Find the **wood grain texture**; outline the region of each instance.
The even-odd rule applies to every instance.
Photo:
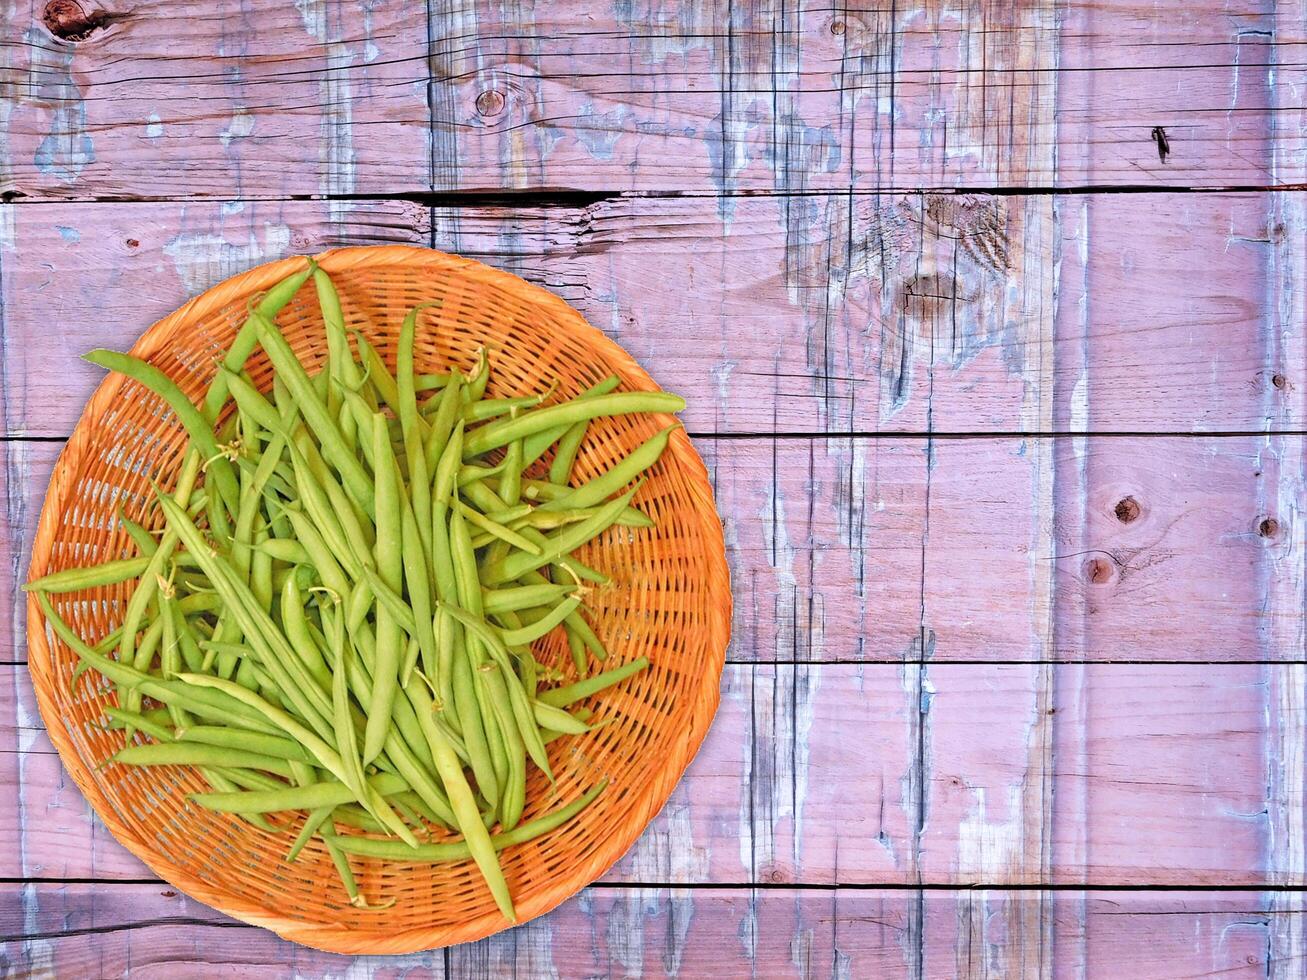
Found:
[[[12,94],[0,119],[0,193],[19,198],[226,197],[424,191],[429,185],[429,115],[426,96],[427,21],[422,7],[401,3],[366,4],[313,0],[293,5],[105,0],[82,4],[84,39],[57,37],[44,22],[45,2],[6,4],[0,74]]]
[[[0,294],[3,298],[4,434],[67,436],[99,373],[75,357],[92,346],[128,347],[146,326],[206,287],[263,260],[331,245],[394,241],[427,242],[504,268],[556,292],[650,367],[660,384],[691,396],[686,422],[693,432],[1042,432],[1293,431],[1303,428],[1307,373],[1285,345],[1294,328],[1268,296],[1293,296],[1306,225],[1275,193],[1063,196],[891,195],[880,197],[621,199],[586,206],[526,209],[421,207],[398,202],[263,202],[122,204],[111,207],[0,205]]]
[[[4,192],[38,198],[269,195],[483,189],[742,191],[1115,185],[1264,186],[1303,180],[1301,156],[1272,161],[1274,141],[1286,142],[1302,75],[1296,2],[1279,17],[1254,0],[1237,0],[1207,9],[1156,8],[1137,0],[1063,6],[1047,0],[885,6],[862,1],[836,8],[815,3],[628,3],[597,9],[579,2],[504,6],[478,0],[430,7],[317,1],[297,7],[110,2],[88,6],[83,38],[57,37],[42,23],[43,3],[15,5],[8,11],[1,71],[17,93],[4,124]]]
[[[956,978],[960,980],[1033,975],[1134,977],[1167,980],[1213,975],[1250,980],[1302,970],[1302,949],[1270,958],[1266,941],[1269,931],[1303,917],[1301,912],[1277,912],[1263,893],[1061,892],[1048,896],[1056,940],[1043,950],[1020,950],[1009,941],[1012,926],[1040,894],[1000,890],[956,891],[869,890],[589,889],[548,915],[513,931],[448,951],[396,957],[341,957],[283,943],[267,932],[237,923],[158,884],[0,885],[0,962],[16,976],[174,976],[222,969],[224,977],[365,976],[379,980],[403,977],[489,977],[710,976],[732,978],[889,977]],[[909,934],[910,913],[920,905],[926,929],[921,935]]]
[[[962,665],[925,667],[918,696],[916,667],[885,665],[730,666],[723,681],[722,708],[706,743],[667,805],[604,882],[616,885],[930,885],[1304,886],[1307,869],[1273,855],[1278,823],[1303,807],[1296,759],[1274,754],[1287,738],[1301,742],[1305,718],[1282,709],[1271,694],[1298,676],[1292,665]],[[63,771],[34,712],[26,670],[0,667],[0,781],[17,790],[0,801],[0,879],[149,879],[151,873],[107,836]],[[1028,922],[1038,941],[1047,910],[1034,905]]]
[[[1232,437],[1092,437],[1084,439],[700,439],[724,527],[735,598],[731,662],[1110,661],[1272,662],[1301,660],[1303,628],[1304,436]],[[0,516],[0,599],[9,613],[0,637],[0,661],[23,662],[25,601],[19,589],[46,486],[61,442],[0,442],[0,493],[8,503]],[[1045,511],[1026,503],[1047,496]]]

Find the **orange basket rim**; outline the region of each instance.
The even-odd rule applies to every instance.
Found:
[[[682,427],[673,433],[666,454],[680,467],[692,494],[694,515],[711,547],[701,556],[714,599],[707,627],[707,658],[687,729],[653,779],[633,793],[629,809],[589,856],[543,886],[515,898],[518,922],[510,924],[497,913],[486,913],[451,926],[403,929],[368,929],[282,917],[217,887],[178,865],[137,836],[118,818],[114,804],[96,783],[64,725],[55,696],[54,652],[47,639],[44,618],[33,593],[27,599],[28,664],[40,714],[66,771],[116,840],[167,884],[237,920],[272,930],[283,938],[318,949],[343,954],[399,954],[474,941],[545,914],[601,877],[625,854],[664,805],[703,742],[717,708],[732,615],[730,581],[723,536],[706,467]],[[471,259],[412,245],[336,247],[313,258],[328,273],[379,266],[450,270],[525,298],[538,307],[551,308],[563,327],[597,351],[624,384],[638,390],[662,390],[632,356],[559,297],[516,276]],[[118,395],[127,379],[112,372],[102,381],[84,407],[69,440],[56,461],[33,541],[28,577],[35,578],[46,572],[63,514],[71,499],[72,483],[92,442],[94,424]],[[166,348],[176,332],[239,299],[262,292],[304,266],[307,257],[299,255],[264,263],[215,285],[149,327],[130,349],[133,355],[148,360]]]

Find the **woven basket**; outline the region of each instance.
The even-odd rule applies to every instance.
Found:
[[[586,702],[608,724],[587,735],[551,744],[556,791],[535,770],[528,784],[525,820],[571,800],[606,776],[610,786],[579,818],[552,833],[501,855],[520,921],[540,916],[606,872],[632,844],[665,802],[704,738],[716,708],[732,609],[723,540],[704,465],[680,429],[635,501],[658,522],[655,529],[614,528],[579,556],[614,579],[590,597],[591,618],[616,663],[647,655],[652,668]],[[293,865],[283,861],[289,838],[275,837],[188,803],[185,797],[206,785],[192,769],[101,765],[123,745],[123,732],[104,730],[102,708],[115,698],[94,672],[69,692],[76,655],[49,636],[35,601],[28,601],[29,664],[40,710],[65,767],[115,837],[168,883],[223,912],[309,946],[342,953],[401,953],[478,939],[507,927],[471,861],[430,865],[351,859],[368,901],[396,900],[388,911],[365,911],[350,907],[320,840],[311,844]],[[338,249],[319,258],[338,286],[348,323],[362,331],[393,365],[396,331],[405,312],[420,301],[442,300],[420,320],[416,367],[423,372],[472,367],[479,345],[491,347],[491,395],[533,394],[557,378],[564,397],[615,373],[626,390],[657,388],[635,361],[561,300],[511,275],[475,262],[416,247]],[[151,478],[170,486],[179,468],[186,440],[160,401],[133,382],[110,375],[91,398],[54,472],[34,543],[31,576],[135,553],[114,520],[119,505],[137,520],[146,515]],[[253,297],[303,265],[302,258],[257,267],[198,296],[146,332],[132,351],[169,373],[197,402]],[[667,417],[626,416],[593,423],[576,464],[582,476],[595,475],[671,420]],[[56,596],[57,608],[86,639],[96,641],[117,625],[129,588],[121,586]],[[320,312],[310,283],[277,318],[301,360],[315,368],[326,359]],[[248,366],[257,384],[271,386],[271,371],[260,350]],[[543,644],[541,658],[569,670],[564,643]]]

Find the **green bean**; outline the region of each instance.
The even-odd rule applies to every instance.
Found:
[[[492,806],[497,806],[501,798],[499,780],[495,772],[489,731],[494,722],[482,705],[483,698],[479,698],[474,671],[480,664],[479,648],[474,637],[468,636],[462,646],[463,657],[455,656],[452,672],[452,700],[455,705],[474,774],[481,793]],[[456,509],[450,515],[449,538],[456,585],[457,601],[479,609],[480,597],[475,558],[465,524]],[[447,619],[457,619],[451,614],[454,607],[441,599],[436,608],[446,610]]]
[[[586,656],[586,646],[582,636],[567,622],[566,626],[566,636],[570,654],[578,677],[582,678],[586,677],[588,664]]]
[[[489,359],[487,347],[481,346],[476,353],[478,359],[474,374],[470,376],[463,392],[463,398],[464,404],[476,403],[484,398],[484,394],[488,384],[489,374]]]
[[[119,661],[125,664],[135,664],[135,645],[140,624],[152,602],[166,564],[171,558],[179,541],[178,535],[169,528],[164,534],[128,603],[125,611],[119,648]],[[200,458],[193,447],[188,451],[174,492],[176,501],[185,503],[190,497],[200,470]],[[133,709],[139,707],[139,695],[129,691],[126,696],[126,707]]]
[[[105,714],[111,719],[129,731],[138,730],[163,743],[171,743],[175,737],[175,730],[159,723],[147,713],[136,712],[107,705],[104,709]]]
[[[429,768],[434,769],[434,763],[418,754],[417,747],[426,748],[421,732],[417,728],[417,720],[406,699],[396,698],[395,705],[396,730],[389,730],[384,748],[386,756],[393,762],[396,769],[431,808],[448,824],[453,825],[455,821],[448,801],[428,774]],[[363,657],[350,659],[350,686],[363,701],[369,698],[371,688],[365,669],[358,666]]]
[[[294,862],[308,842],[330,818],[335,806],[324,806],[310,810],[300,830],[287,853],[285,860],[289,863]]]
[[[407,691],[431,750],[438,773],[449,797],[459,831],[463,834],[470,852],[502,913],[511,920],[516,919],[507,884],[497,860],[489,835],[483,824],[475,799],[462,771],[462,766],[451,744],[435,721],[430,702],[420,685],[410,685]]]
[[[171,529],[176,530],[191,552],[199,558],[206,572],[235,615],[245,635],[284,695],[288,696],[298,712],[320,733],[330,732],[330,726],[326,719],[330,714],[329,700],[312,680],[280,630],[221,558],[207,550],[197,529],[172,501],[160,496],[159,500]]]
[[[450,383],[450,374],[426,373],[415,375],[415,392],[424,392],[442,390]]]
[[[265,613],[271,611],[273,594],[272,575],[272,554],[261,546],[256,549],[251,558],[249,585],[250,594]],[[268,540],[266,528],[261,528],[256,540],[263,544]]]
[[[121,504],[120,504],[117,511],[118,520],[123,529],[136,546],[141,555],[147,557],[153,554],[157,547],[158,543],[147,529],[137,522],[127,517]]]
[[[396,387],[396,414],[401,426],[405,459],[407,463],[411,497],[415,511],[425,515],[429,509],[429,488],[425,452],[426,424],[418,412],[416,400],[414,360],[414,347],[417,317],[421,311],[440,304],[436,302],[419,304],[411,309],[402,323],[397,344]]]
[[[251,707],[294,738],[326,769],[356,792],[356,797],[372,815],[409,844],[417,843],[410,831],[369,784],[350,784],[350,771],[338,754],[327,742],[285,712],[274,707],[238,685],[204,674],[182,674],[180,680],[198,686],[215,688]]]
[[[535,700],[532,704],[533,714],[541,728],[566,734],[584,734],[590,732],[592,727],[560,708]]]
[[[550,428],[565,425],[570,426],[580,421],[605,416],[639,413],[669,413],[683,411],[686,402],[679,396],[664,392],[629,392],[608,394],[586,399],[579,399],[522,414],[514,419],[494,421],[478,428],[467,436],[464,443],[464,457],[474,457],[519,439]]]
[[[400,402],[396,380],[391,374],[383,358],[379,355],[360,331],[352,329],[351,334],[359,351],[358,358],[366,370],[368,382],[375,390],[385,404],[398,415]]]
[[[510,830],[519,822],[525,805],[526,759],[525,745],[510,706],[506,681],[496,663],[485,664],[477,673],[487,688],[488,701],[495,716],[497,729],[500,736],[505,767],[505,772],[502,782],[502,798],[500,806],[500,822],[503,829]]]
[[[544,636],[560,624],[580,606],[581,598],[573,596],[559,603],[543,617],[530,625],[517,629],[501,630],[501,638],[506,646],[526,645]]]
[[[148,555],[137,557],[113,560],[96,565],[67,569],[45,575],[22,585],[24,591],[41,591],[54,594],[72,592],[116,584],[141,577],[152,564],[152,557]]]
[[[534,556],[542,554],[541,548],[533,542],[519,534],[487,518],[479,512],[459,500],[454,500],[454,509],[461,512],[462,516],[483,530],[513,546]]]
[[[458,620],[467,630],[484,644],[503,673],[505,693],[513,719],[529,754],[536,765],[553,782],[552,770],[537,728],[534,723],[528,702],[511,666],[511,656],[495,629],[477,615],[453,606],[446,606],[448,613]],[[492,693],[497,693],[497,689],[492,689]]]
[[[413,849],[396,846],[399,842],[361,837],[348,837],[336,836],[335,841],[344,851],[361,856],[416,862],[436,862],[465,860],[471,856],[469,845],[464,841],[422,844]],[[496,851],[535,839],[565,824],[592,803],[607,785],[607,780],[603,780],[576,801],[521,825],[513,830],[491,836],[491,843]]]
[[[83,356],[86,361],[131,378],[164,400],[173,411],[189,436],[192,446],[197,449],[214,481],[223,505],[232,513],[236,513],[239,494],[231,462],[217,444],[211,423],[181,390],[174,381],[158,368],[132,355],[97,348]]]
[[[433,614],[431,604],[432,590],[427,557],[430,553],[428,543],[422,539],[413,507],[404,499],[401,514],[401,554],[404,579],[417,630],[412,634],[420,652],[424,671],[431,675],[437,669],[438,653],[433,625]],[[411,658],[406,656],[400,684],[405,683],[414,666]],[[429,512],[429,505],[424,505],[423,514]]]
[[[318,645],[310,633],[302,596],[294,577],[288,577],[281,592],[281,621],[288,641],[294,653],[300,658],[309,674],[324,691],[331,690],[332,670],[328,666]],[[339,725],[339,718],[334,721]]]
[[[568,486],[561,486],[538,480],[524,479],[522,494],[524,498],[533,501],[539,501],[541,505],[534,513],[554,511],[585,510],[585,507],[572,507],[570,495],[581,489]],[[647,527],[654,526],[655,522],[640,510],[632,507],[625,510],[617,523],[624,526]],[[559,507],[549,507],[545,505],[565,497],[570,499]],[[604,498],[600,497],[593,502],[598,503]],[[495,486],[493,479],[489,481],[492,487]],[[613,489],[621,489],[620,484]],[[623,484],[630,481],[624,479]]]
[[[221,791],[234,791],[238,790],[238,784],[228,778],[227,774],[230,770],[219,767],[200,767],[199,771],[202,777],[215,789]],[[278,829],[269,822],[264,816],[254,813],[235,813],[237,817],[263,831],[270,834],[278,833]]]
[[[118,751],[111,759],[116,762],[141,766],[172,765],[227,765],[262,770],[286,777],[290,776],[290,768],[286,760],[228,748],[200,743],[189,745],[174,743],[154,743],[131,746]]]
[[[471,504],[483,511],[493,510],[502,505],[500,498],[484,484],[474,483],[465,488],[465,495]],[[601,584],[606,584],[609,580],[607,576],[592,569],[570,556],[562,556],[554,563],[565,567],[569,573],[579,578]],[[536,545],[542,547],[546,545],[548,540],[544,534],[532,528],[523,528],[519,533]]]
[[[290,346],[274,324],[258,315],[256,310],[255,317],[259,332],[259,340],[271,359],[279,377],[283,378],[296,400],[302,415],[321,443],[324,453],[341,475],[347,490],[368,514],[373,512],[373,487],[362,465],[345,443],[334,420],[312,386],[306,373]]]
[[[459,736],[463,734],[463,722],[454,699],[453,671],[458,632],[456,622],[444,613],[437,611],[434,618],[437,641],[437,667],[434,680],[442,708],[446,711],[450,726]]]
[[[165,703],[177,703],[194,714],[238,723],[261,730],[270,730],[257,714],[224,696],[212,697],[192,695],[185,686],[173,681],[159,680],[97,652],[84,642],[58,614],[45,593],[37,593],[37,599],[47,624],[82,660],[110,681]]]
[[[276,560],[293,564],[306,564],[311,562],[309,556],[303,545],[295,539],[268,538],[257,545],[254,549]]]
[[[524,466],[531,466],[558,440],[564,436],[573,423],[551,426],[524,439]],[[620,379],[613,374],[578,394],[574,400],[588,400],[613,391],[620,383]]]
[[[297,742],[283,736],[240,730],[222,726],[195,725],[177,730],[176,739],[183,743],[191,742],[234,749],[289,761],[310,762],[312,758]]]
[[[443,390],[425,442],[425,464],[427,472],[434,475],[439,460],[443,454],[457,424],[461,422],[460,416],[462,405],[463,377],[456,371],[452,371],[450,384]],[[461,461],[461,442],[460,453],[458,462]]]
[[[174,627],[182,660],[188,670],[193,672],[200,670],[203,659],[203,654],[199,647],[197,638],[193,628],[184,611],[185,599],[169,604],[174,621]]]
[[[582,508],[598,504],[620,490],[657,462],[666,448],[672,432],[680,426],[674,425],[665,428],[647,440],[604,473],[569,491],[542,504],[540,511],[557,511]]]
[[[364,781],[363,765],[350,707],[350,696],[348,684],[348,658],[353,650],[349,644],[342,644],[336,651],[336,661],[332,669],[331,686],[333,705],[333,718],[337,738],[336,747],[351,777],[350,785],[361,785]]]
[[[515,611],[540,606],[559,601],[575,592],[578,587],[574,585],[543,583],[545,584],[526,585],[498,588],[483,587],[481,591],[483,611],[488,614]]]
[[[377,463],[374,475],[377,536],[376,559],[378,574],[386,586],[397,592],[402,586],[402,557],[400,553],[401,520],[398,481],[386,436],[384,416],[373,415],[372,434]],[[380,603],[377,607],[376,661],[373,673],[372,699],[369,703],[363,753],[363,764],[373,761],[381,751],[390,722],[393,704],[398,687],[402,643],[401,628],[385,605]]]
[[[588,429],[589,420],[582,420],[571,425],[558,442],[549,470],[548,479],[552,484],[563,485],[568,483],[576,457]]]
[[[641,657],[621,666],[573,683],[542,692],[538,698],[538,702],[554,707],[563,708],[600,692],[623,681],[645,669],[650,665],[646,657]]]
[[[484,584],[495,585],[515,580],[549,562],[565,556],[589,541],[612,525],[639,489],[638,483],[626,493],[601,507],[593,516],[582,522],[562,528],[547,537],[547,543],[541,554],[517,552],[500,562],[482,569],[481,579]]]
[[[237,334],[220,365],[233,372],[241,371],[258,342],[258,328],[256,317],[274,320],[277,315],[291,300],[316,267],[310,259],[304,270],[295,273],[270,288],[252,310]],[[219,371],[211,383],[205,399],[203,410],[205,416],[211,423],[217,419],[228,395],[224,372]]]
[[[302,810],[314,810],[324,807],[334,807],[356,801],[353,791],[342,782],[327,780],[304,787],[289,787],[259,791],[244,791],[232,793],[199,793],[190,795],[189,799],[208,809],[220,812],[242,812],[263,813]],[[408,784],[399,776],[389,773],[381,773],[368,778],[367,782],[373,790],[382,796],[389,797],[408,789]]]
[[[520,397],[495,399],[484,399],[465,405],[462,410],[461,417],[467,423],[484,422],[511,413],[516,409],[531,408],[540,405],[549,393],[545,394]]]

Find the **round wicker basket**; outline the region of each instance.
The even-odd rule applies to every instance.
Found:
[[[647,655],[653,667],[587,703],[607,725],[550,746],[556,789],[535,771],[528,787],[526,819],[567,802],[606,776],[610,787],[579,817],[559,830],[500,855],[521,922],[543,914],[603,874],[630,847],[667,799],[705,736],[716,707],[732,611],[722,534],[705,469],[684,432],[678,429],[635,501],[658,522],[653,529],[614,528],[579,557],[611,575],[614,582],[590,596],[591,618],[616,663]],[[289,841],[188,803],[186,795],[205,786],[189,767],[142,769],[104,763],[123,743],[123,733],[104,728],[102,708],[115,697],[93,671],[70,691],[76,655],[49,636],[37,605],[28,602],[29,663],[39,707],[64,766],[114,836],[163,879],[218,910],[306,945],[342,953],[401,953],[478,939],[507,927],[471,862],[428,865],[352,860],[368,901],[396,903],[384,912],[350,907],[318,840],[291,865],[283,859]],[[419,372],[471,367],[481,344],[491,349],[491,395],[535,393],[557,379],[560,395],[571,395],[612,373],[630,390],[658,387],[630,356],[559,299],[537,287],[473,261],[410,246],[335,249],[318,259],[337,284],[349,325],[362,331],[393,364],[395,335],[404,313],[418,302],[442,301],[423,318],[417,352]],[[147,513],[151,479],[170,486],[182,459],[184,433],[162,403],[135,383],[110,375],[91,398],[53,474],[33,547],[31,576],[134,553],[115,519],[118,508],[139,520]],[[252,298],[303,265],[302,257],[263,265],[208,290],[148,330],[132,350],[169,374],[197,401]],[[583,475],[595,475],[671,419],[628,415],[593,423],[576,465]],[[118,586],[53,597],[62,615],[90,641],[103,637],[116,625],[129,589]],[[302,361],[314,367],[325,361],[325,344],[319,310],[310,284],[277,319]],[[259,351],[248,367],[257,383],[271,385],[270,368]],[[541,656],[570,671],[564,644],[545,645]]]

